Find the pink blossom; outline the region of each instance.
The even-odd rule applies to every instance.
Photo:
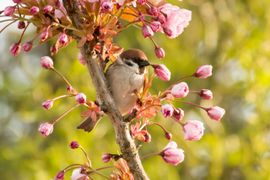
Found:
[[[141,5],[144,5],[146,2],[146,0],[137,0],[137,3]]]
[[[89,176],[88,178],[87,174],[83,174],[82,171],[82,169],[81,168],[76,168],[78,169],[74,169],[71,176],[71,180],[89,180]]]
[[[43,12],[47,14],[52,12],[54,10],[53,6],[49,5],[47,5],[43,8]]]
[[[217,106],[213,106],[215,107],[207,108],[206,110],[209,117],[214,120],[219,121],[220,121],[223,116],[224,116],[225,112],[226,111],[222,108]]]
[[[165,132],[165,135],[166,139],[171,140],[172,138],[172,134],[168,132]]]
[[[22,49],[26,52],[29,52],[32,48],[33,47],[33,43],[30,41],[25,43],[24,43],[22,47],[24,48]]]
[[[4,10],[4,15],[7,16],[12,16],[14,14],[15,10],[15,6],[7,6]]]
[[[191,21],[191,11],[185,9],[181,9],[177,6],[171,5],[173,4],[166,3],[158,8],[161,13],[165,15],[166,19],[161,21],[164,32],[170,37],[168,38],[174,38],[178,36],[183,32],[184,28],[186,28],[189,24],[190,19]]]
[[[114,156],[110,155],[112,154],[106,153],[102,155],[102,160],[104,163],[108,163],[112,158]]]
[[[60,173],[59,171],[55,178],[55,180],[64,180],[65,171],[64,173],[64,171],[60,171]]]
[[[184,136],[185,140],[195,141],[200,140],[204,133],[204,127],[202,122],[197,120],[189,120],[183,127],[184,132]]]
[[[199,78],[204,79],[211,76],[212,74],[212,68],[214,68],[210,65],[203,65],[199,67],[194,74],[195,77]]]
[[[47,110],[51,109],[53,106],[54,101],[52,100],[46,100],[46,101],[42,103],[43,108]]]
[[[65,33],[63,33],[59,36],[58,40],[61,45],[66,45],[67,44],[69,39],[67,34]]]
[[[173,115],[172,116],[174,120],[178,122],[182,121],[182,120],[184,116],[184,110],[183,110],[180,108],[175,108],[173,112]]]
[[[182,162],[183,162],[184,158],[184,151],[182,149],[178,148],[177,149],[177,144],[173,141],[172,141],[167,144],[167,145],[160,154],[165,162],[169,164],[171,164],[175,166]]]
[[[142,28],[142,33],[145,38],[146,38],[150,37],[154,35],[154,33],[150,26],[148,25],[144,25]]]
[[[183,82],[179,83],[173,86],[171,90],[171,93],[174,97],[179,98],[183,98],[187,96],[189,92],[189,88],[186,82]]]
[[[42,32],[41,33],[39,37],[41,42],[42,42],[46,41],[49,37],[49,28],[47,28]]]
[[[40,62],[41,66],[46,69],[50,69],[53,68],[54,64],[52,59],[48,56],[43,56],[42,58],[41,56]]]
[[[153,32],[157,32],[161,30],[161,23],[158,21],[152,21],[150,24],[150,26]]]
[[[76,149],[79,148],[79,143],[76,141],[72,141],[70,144],[70,148],[72,149]]]
[[[17,56],[21,51],[21,44],[19,43],[15,43],[11,45],[9,50],[10,52],[13,56]]]
[[[86,95],[83,93],[78,93],[75,97],[76,101],[80,104],[82,104],[86,103]]]
[[[151,6],[148,11],[149,14],[155,16],[155,17],[158,16],[159,11],[157,7],[153,6]]]
[[[173,115],[174,109],[172,105],[168,104],[164,104],[163,106],[162,104],[161,111],[162,113],[165,118],[170,117]]]
[[[39,13],[40,10],[39,7],[35,6],[32,6],[29,11],[29,12],[31,15],[35,15]]]
[[[101,3],[101,10],[103,13],[112,11],[113,7],[113,2],[110,0],[103,0]]]
[[[164,58],[165,57],[165,53],[164,49],[160,47],[156,47],[155,49],[155,53],[158,58]]]
[[[167,67],[163,64],[158,64],[160,65],[152,65],[152,66],[154,69],[155,75],[160,79],[164,81],[169,81],[171,76],[171,73]]]
[[[42,136],[46,137],[52,133],[54,128],[53,129],[53,124],[47,123],[48,122],[40,124],[38,131],[40,132]]]
[[[213,99],[213,94],[211,90],[207,89],[201,89],[200,94],[199,92],[200,97],[206,100],[210,100]]]
[[[18,27],[17,25],[18,29],[24,29],[25,27],[25,22],[23,21],[19,21],[18,23]]]
[[[87,63],[84,57],[81,52],[79,52],[78,57],[79,62],[83,65],[86,65]]]

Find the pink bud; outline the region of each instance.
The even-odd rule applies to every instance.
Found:
[[[137,0],[137,3],[141,5],[144,5],[146,2],[146,0]]]
[[[41,56],[40,62],[41,66],[46,69],[50,69],[53,68],[54,64],[52,59],[48,56],[43,56],[42,58]]]
[[[86,95],[83,93],[78,93],[75,97],[76,101],[80,104],[82,104],[86,103]]]
[[[59,37],[59,39],[58,40],[61,45],[66,45],[67,44],[69,39],[67,35],[68,34],[62,33]]]
[[[13,0],[14,3],[20,3],[22,1],[20,0]]]
[[[195,77],[199,78],[204,79],[212,75],[212,68],[214,68],[210,65],[203,65],[199,67],[194,74]]]
[[[35,15],[39,13],[40,10],[39,7],[35,6],[32,6],[29,11],[29,12],[31,15]]]
[[[158,58],[164,58],[165,57],[165,53],[164,49],[160,47],[156,47],[155,49],[155,53]]]
[[[43,12],[47,14],[52,12],[54,9],[51,5],[47,5],[43,8]]]
[[[78,57],[79,62],[83,65],[86,65],[87,63],[84,57],[81,52],[79,52]]]
[[[172,138],[172,134],[168,132],[165,132],[165,135],[166,139],[171,140]]]
[[[175,166],[182,162],[183,162],[184,158],[184,151],[182,149],[178,148],[177,149],[177,144],[173,141],[169,142],[168,144],[163,150],[160,154],[165,162],[169,164],[171,164]]]
[[[44,102],[43,101],[42,105],[44,109],[48,110],[52,108],[54,103],[54,101],[52,100],[48,100]]]
[[[158,64],[160,65],[152,65],[152,66],[154,69],[155,75],[160,79],[164,81],[169,81],[171,76],[171,73],[167,67],[163,64]]]
[[[150,26],[153,32],[157,32],[157,31],[161,30],[161,23],[158,21],[154,21],[150,23]]]
[[[173,115],[174,109],[172,105],[168,104],[164,104],[163,106],[162,104],[161,111],[162,113],[165,118],[170,117]]]
[[[64,171],[60,171],[60,173],[59,171],[55,178],[55,180],[64,180],[65,171],[64,173]]]
[[[183,127],[184,132],[184,136],[185,140],[195,141],[200,140],[204,133],[204,127],[202,122],[197,120],[189,120]]]
[[[201,89],[200,94],[199,92],[200,97],[206,100],[210,100],[213,99],[213,94],[211,90],[207,89]]]
[[[30,41],[23,44],[23,49],[25,52],[29,52],[32,48],[33,47],[33,43]]]
[[[182,121],[182,120],[184,116],[184,110],[183,110],[180,108],[175,108],[173,112],[173,116],[174,120],[178,122]]]
[[[78,169],[74,169],[71,176],[71,180],[89,180],[89,177],[87,176],[88,175],[83,173],[83,169],[81,168],[76,168]]]
[[[222,108],[217,106],[213,106],[215,107],[207,108],[206,110],[209,117],[214,120],[219,121],[220,121],[223,116],[224,116],[225,112],[226,111]]]
[[[24,29],[25,27],[25,22],[23,21],[19,21],[18,23],[18,27],[17,25],[18,29]]]
[[[155,16],[157,16],[159,11],[158,12],[158,8],[154,6],[151,6],[148,11],[149,14]]]
[[[142,28],[142,33],[145,38],[150,37],[154,35],[154,33],[150,26],[146,25],[145,24]]]
[[[7,6],[4,10],[4,15],[7,16],[12,16],[14,14],[15,10],[15,6]]]
[[[187,96],[189,92],[189,88],[186,82],[183,82],[179,83],[173,86],[171,90],[171,93],[174,97],[179,98],[183,98]]]
[[[101,3],[101,10],[103,13],[112,11],[113,7],[113,2],[110,0],[103,0]]]
[[[42,42],[46,41],[49,37],[49,28],[47,28],[42,32],[41,33],[39,37],[41,42]]]
[[[15,43],[11,45],[9,50],[10,52],[13,56],[17,56],[21,51],[21,44],[19,43]]]
[[[40,132],[42,136],[46,137],[52,133],[53,131],[53,124],[47,123],[48,122],[40,124],[38,131]]]
[[[72,149],[76,149],[79,148],[79,143],[76,141],[72,141],[70,144],[70,148]]]
[[[104,163],[108,163],[112,158],[114,156],[110,155],[112,154],[106,153],[102,155],[102,160]]]

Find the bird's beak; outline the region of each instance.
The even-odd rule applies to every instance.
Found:
[[[138,64],[140,68],[145,67],[150,65],[151,64],[147,61],[143,60],[144,61],[139,61]]]

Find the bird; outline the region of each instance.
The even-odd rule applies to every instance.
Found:
[[[145,78],[147,71],[146,67],[150,65],[150,64],[146,55],[142,50],[138,49],[128,49],[121,53],[119,57],[117,58],[115,62],[110,65],[105,73],[106,81],[109,89],[116,105],[118,109],[123,116],[131,112],[136,105],[138,98],[138,94],[142,91],[144,86]],[[91,122],[91,118],[88,118],[80,124],[77,128],[90,132],[94,127],[96,125]]]

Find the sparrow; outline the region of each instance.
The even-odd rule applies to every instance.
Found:
[[[147,71],[146,67],[150,65],[147,57],[143,51],[138,49],[130,49],[121,53],[114,63],[109,66],[105,74],[106,79],[108,87],[111,93],[117,107],[122,115],[126,115],[126,114],[130,113],[135,106],[138,100],[138,94],[142,91],[144,86],[145,78]],[[81,129],[90,132],[93,128],[93,122],[88,118],[81,124],[76,128]]]

